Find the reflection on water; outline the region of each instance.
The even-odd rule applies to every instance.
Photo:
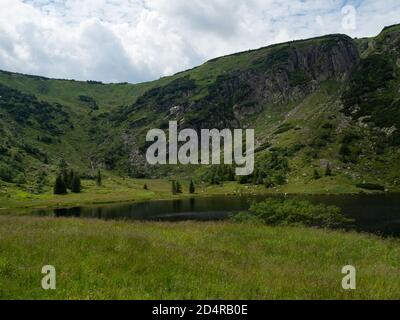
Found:
[[[176,200],[154,201],[95,206],[88,206],[63,209],[37,211],[36,213],[42,215],[54,215],[58,217],[78,217],[121,220],[122,219],[136,220],[171,221],[175,222],[189,220],[204,221],[225,220],[231,213],[247,210],[252,201],[261,201],[268,196],[217,196],[206,198],[195,198]],[[307,199],[315,203],[322,203],[334,205],[341,207],[346,216],[355,219],[358,230],[383,234],[400,236],[400,195],[394,194],[386,195],[355,195],[333,196],[294,196],[300,199]]]

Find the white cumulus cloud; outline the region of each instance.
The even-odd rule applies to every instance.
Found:
[[[282,0],[139,0],[0,0],[0,69],[59,78],[71,78],[81,80],[98,80],[106,82],[137,82],[150,80],[190,68],[218,56],[259,47],[274,43],[332,33],[346,33],[354,37],[375,36],[384,26],[400,22],[400,4],[398,0],[377,1],[373,0],[294,0],[290,1]],[[342,8],[349,5],[354,6],[356,14],[355,28],[346,29],[343,20]]]

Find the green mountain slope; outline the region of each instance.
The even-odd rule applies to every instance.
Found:
[[[190,174],[213,183],[232,179],[230,167],[151,167],[147,165],[144,156],[146,148],[145,135],[150,128],[167,128],[169,120],[177,120],[181,128],[255,128],[257,142],[256,169],[254,175],[241,181],[285,190],[285,185],[296,191],[334,189],[343,185],[354,186],[361,183],[376,183],[393,190],[400,181],[399,145],[400,141],[400,73],[400,25],[385,28],[376,38],[354,40],[344,35],[332,35],[301,41],[290,42],[214,59],[196,68],[144,84],[108,84],[50,79],[0,71],[0,180],[36,190],[39,182],[45,175],[49,181],[53,177],[60,159],[64,158],[86,176],[90,176],[99,168],[134,177],[164,177]]]

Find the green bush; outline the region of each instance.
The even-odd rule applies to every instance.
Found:
[[[280,186],[286,184],[286,178],[283,174],[279,173],[278,173],[273,176],[273,181],[275,185]]]
[[[398,112],[400,104],[398,97],[398,76],[396,73],[396,62],[389,55],[379,54],[374,54],[362,59],[358,67],[353,74],[348,87],[342,95],[342,99],[344,107],[343,111],[346,115],[356,119],[363,119],[364,122],[368,122],[381,128],[400,127],[400,113]],[[400,139],[396,135],[387,141],[391,145],[398,146]]]
[[[95,99],[89,96],[81,95],[80,97],[79,95],[79,100],[82,102],[86,103],[88,106],[94,110],[98,110],[99,108],[97,103]]]
[[[227,181],[235,181],[236,177],[235,176],[235,167],[231,165],[212,165],[207,171],[203,177],[203,179],[213,185],[219,185],[224,182]]]
[[[279,185],[284,185],[286,182],[287,173],[290,171],[288,159],[287,154],[288,150],[280,149],[276,149],[264,154],[257,158],[255,169],[251,177],[254,184],[263,185],[269,187],[267,188]]]
[[[280,134],[287,132],[295,128],[294,127],[292,124],[287,123],[282,125],[273,133],[277,135]]]
[[[318,180],[321,179],[321,175],[317,169],[315,169],[313,173],[313,176],[314,180]]]
[[[369,190],[385,191],[385,187],[381,185],[377,184],[369,183],[360,183],[355,186],[358,188]]]
[[[296,200],[268,199],[267,201],[252,204],[247,215],[243,213],[241,213],[233,217],[233,221],[250,221],[251,219],[263,221],[265,224],[274,226],[281,225],[299,225],[312,227],[331,228],[339,228],[347,226],[353,221],[343,216],[341,209],[335,206],[330,206],[322,204],[317,205],[305,200]]]
[[[0,179],[6,182],[13,182],[13,178],[15,173],[14,173],[12,168],[4,164],[0,164]]]

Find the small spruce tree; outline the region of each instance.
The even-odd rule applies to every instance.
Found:
[[[191,180],[190,183],[189,188],[189,192],[190,194],[194,194],[195,192],[195,188],[193,180]]]
[[[213,186],[215,183],[215,175],[213,172],[210,179],[210,182]]]
[[[102,177],[100,169],[99,169],[97,174],[96,181],[97,186],[101,186],[102,184]]]
[[[72,185],[73,179],[75,175],[74,171],[71,168],[68,173],[66,177],[65,183],[67,187],[67,188],[71,190],[72,189]]]
[[[68,165],[64,158],[62,158],[59,164],[59,170],[61,177],[63,180],[67,188],[68,184]]]
[[[71,191],[74,193],[80,193],[81,191],[81,181],[79,175],[75,174],[74,174],[72,178],[71,187]]]
[[[175,195],[177,193],[176,184],[174,180],[172,181],[171,190],[172,194]]]
[[[179,181],[177,181],[176,184],[176,193],[180,194],[181,192],[182,194],[182,189],[181,185]]]
[[[55,182],[53,192],[54,190],[54,194],[59,195],[67,194],[67,188],[65,184],[65,182],[61,174],[59,174],[56,179]]]
[[[146,190],[148,190],[148,188],[147,184],[144,184],[144,185],[143,189]]]
[[[330,164],[328,163],[326,167],[325,176],[332,176],[332,170]]]
[[[228,181],[235,181],[235,169],[231,166],[230,168],[229,166],[228,177]]]
[[[316,169],[315,169],[313,174],[313,178],[316,180],[318,180],[322,177],[321,176],[318,170]]]

